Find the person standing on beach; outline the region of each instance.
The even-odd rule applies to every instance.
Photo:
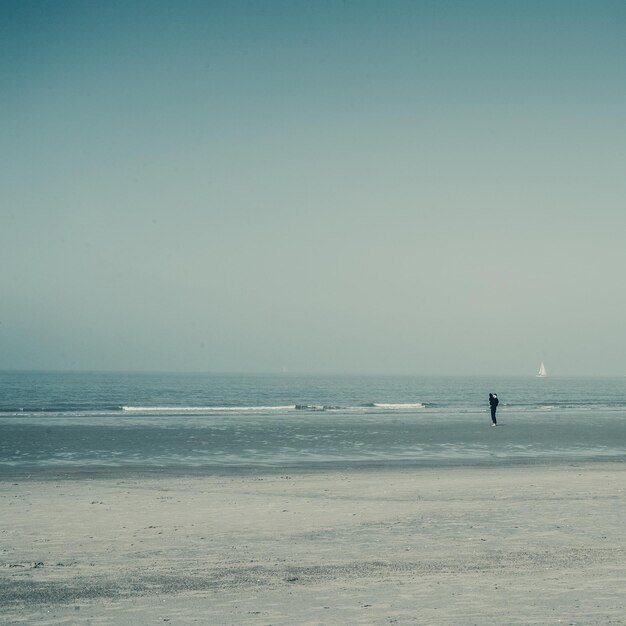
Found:
[[[489,393],[489,401],[491,413],[492,423],[493,427],[497,425],[496,414],[496,410],[499,403],[498,398],[496,394]]]

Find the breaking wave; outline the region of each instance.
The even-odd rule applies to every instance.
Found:
[[[264,406],[183,406],[179,407],[173,406],[124,406],[119,407],[122,411],[127,412],[154,413],[160,412],[167,413],[194,413],[217,412],[268,412],[292,410],[296,408],[296,405]]]

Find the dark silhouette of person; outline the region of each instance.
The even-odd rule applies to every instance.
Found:
[[[499,403],[498,398],[496,394],[489,393],[489,401],[492,421],[492,425],[495,426],[497,425],[496,414],[496,410]]]

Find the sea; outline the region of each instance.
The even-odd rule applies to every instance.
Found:
[[[611,378],[438,376],[350,376],[129,373],[85,373],[4,371],[0,373],[0,477],[24,472],[159,471],[184,471],[213,473],[367,468],[615,461],[626,462],[626,378]],[[498,426],[492,428],[488,400],[490,391],[499,394]]]

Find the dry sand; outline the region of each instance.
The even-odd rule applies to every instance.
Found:
[[[213,476],[116,476],[85,478],[22,477],[0,480],[0,622],[8,624],[526,624],[626,624],[626,465],[616,463],[549,466],[318,472],[284,474]]]

